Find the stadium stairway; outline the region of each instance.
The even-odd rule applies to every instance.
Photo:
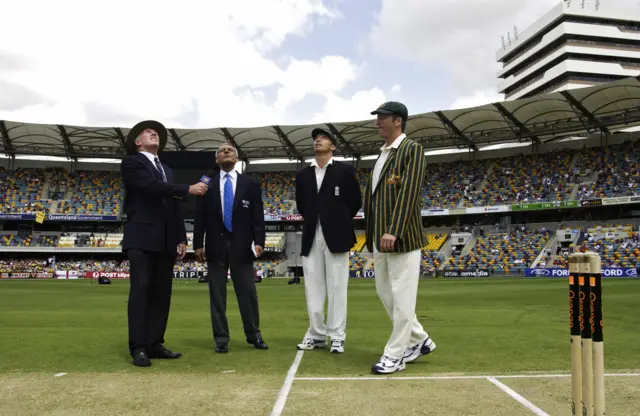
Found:
[[[534,261],[531,265],[531,268],[535,268],[544,256],[544,253],[552,247],[554,246],[557,238],[556,234],[553,234],[553,235],[542,249]],[[552,264],[551,262],[548,264]]]
[[[572,172],[575,167],[582,154],[581,152],[577,152],[573,155],[570,166]]]
[[[49,212],[50,215],[54,215],[57,214],[58,205],[59,201],[55,200],[53,200],[50,207]]]
[[[477,232],[474,232],[469,240],[466,244],[461,251],[460,257],[461,257],[469,253],[469,252],[475,245],[478,236]],[[451,246],[450,248],[451,238],[448,239],[449,246],[447,251],[441,264],[438,268],[439,271],[441,271],[449,264],[449,260],[454,257],[451,254]]]
[[[437,270],[439,271],[443,271],[445,267],[449,264],[449,262],[452,257],[453,256],[445,256],[444,259],[441,264],[438,268]]]
[[[574,184],[573,187],[572,191],[569,197],[569,200],[575,200],[575,199],[580,188],[584,183],[580,184]]]
[[[475,245],[476,241],[477,241],[478,235],[476,232],[474,232],[467,243],[461,251],[460,257],[467,255]]]
[[[50,190],[49,181],[47,180],[45,180],[42,188],[41,199],[44,200],[48,200],[49,198],[49,188]]]

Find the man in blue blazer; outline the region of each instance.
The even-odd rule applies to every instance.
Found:
[[[215,351],[219,353],[228,353],[229,331],[226,313],[227,287],[227,270],[231,270],[231,279],[233,283],[242,319],[246,341],[257,349],[266,350],[269,346],[264,342],[259,326],[259,307],[253,265],[256,258],[262,255],[266,238],[265,231],[263,203],[259,180],[239,173],[234,169],[238,159],[237,150],[229,144],[222,144],[216,153],[216,162],[220,169],[211,175],[210,192],[203,196],[196,198],[196,210],[193,244],[197,260],[207,263],[209,283],[210,307],[213,335],[216,346]]]
[[[190,195],[204,195],[209,187],[203,183],[191,185],[174,184],[171,168],[159,162],[158,153],[165,148],[167,140],[167,129],[157,121],[148,120],[136,124],[130,131],[126,140],[127,156],[121,161],[121,173],[125,190],[123,210],[127,217],[124,227],[122,248],[130,262],[130,289],[128,306],[129,349],[135,366],[151,366],[150,358],[179,358],[181,354],[169,350],[163,346],[170,305],[174,262],[185,257],[187,240],[183,218],[180,212],[179,201],[186,199]]]

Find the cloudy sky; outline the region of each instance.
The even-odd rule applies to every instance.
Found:
[[[144,118],[154,118],[177,128],[231,127],[349,121],[370,118],[369,112],[386,100],[401,100],[414,113],[472,106],[501,100],[497,87],[495,55],[503,36],[517,26],[520,32],[562,0],[197,0],[167,1],[149,0],[25,1],[3,3],[0,36],[0,119],[26,122],[128,127]],[[632,2],[625,0],[601,0],[616,2]]]

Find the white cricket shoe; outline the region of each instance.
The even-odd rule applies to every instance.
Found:
[[[344,353],[344,340],[334,339],[331,344],[330,352],[333,353]]]
[[[316,340],[309,336],[306,336],[301,343],[297,345],[297,349],[300,350],[312,350],[322,348],[326,348],[327,346],[326,340]]]
[[[405,352],[403,359],[404,363],[409,363],[414,361],[421,356],[426,355],[432,352],[436,349],[436,345],[430,337],[427,337],[426,340],[408,348]]]
[[[396,359],[390,357],[386,355],[383,355],[378,363],[377,363],[372,366],[372,370],[373,374],[390,374],[395,372],[404,370],[406,366],[402,358]]]

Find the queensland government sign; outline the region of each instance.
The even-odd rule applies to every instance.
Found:
[[[526,268],[526,277],[569,277],[569,270],[564,268]],[[634,278],[638,277],[637,268],[602,268],[601,272],[603,277],[621,277]]]
[[[45,216],[45,221],[118,221],[118,216],[100,215],[87,215],[65,214],[49,214]],[[11,220],[15,221],[20,220],[36,220],[36,214],[0,214],[0,220]]]

